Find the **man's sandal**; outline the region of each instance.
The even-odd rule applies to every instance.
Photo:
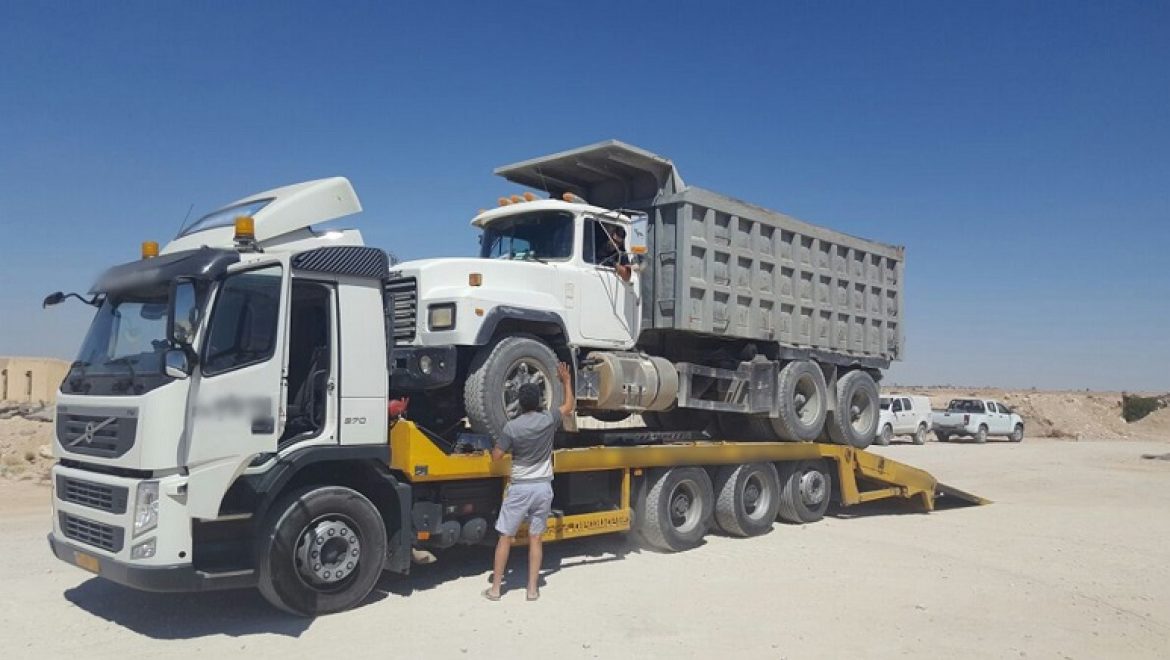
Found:
[[[487,600],[495,602],[500,600],[503,594],[497,595],[492,595],[490,587],[482,592],[482,596]]]

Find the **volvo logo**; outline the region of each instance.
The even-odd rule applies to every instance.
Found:
[[[75,438],[68,443],[69,446],[75,446],[83,442],[88,445],[92,443],[98,431],[117,420],[117,417],[109,417],[100,422],[88,422],[82,432]]]

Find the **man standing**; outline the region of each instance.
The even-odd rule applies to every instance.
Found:
[[[566,364],[559,362],[557,370],[564,394],[564,401],[558,409],[544,412],[541,402],[541,388],[534,383],[525,383],[519,388],[518,399],[521,413],[505,425],[499,441],[492,451],[493,460],[502,460],[506,452],[512,454],[511,479],[503,501],[495,528],[499,535],[494,558],[494,568],[491,587],[482,593],[485,598],[495,601],[501,598],[501,583],[516,533],[523,522],[528,521],[529,563],[527,590],[527,600],[532,601],[539,599],[538,581],[542,558],[542,535],[546,528],[553,495],[551,482],[553,478],[552,453],[555,432],[561,426],[562,418],[574,411],[575,400],[569,370]]]

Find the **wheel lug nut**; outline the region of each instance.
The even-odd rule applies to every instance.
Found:
[[[335,535],[335,530],[331,529],[329,529],[327,533],[328,533],[329,536],[331,536]]]

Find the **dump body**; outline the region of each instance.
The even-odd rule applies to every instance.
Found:
[[[855,359],[860,364],[881,368],[902,356],[903,281],[904,249],[847,235],[701,188],[686,185],[670,160],[617,141],[609,141],[500,168],[497,173],[515,182],[560,194],[569,191],[605,208],[631,208],[648,213],[646,256],[642,280],[642,331],[677,331],[776,342],[785,347],[805,348]]]

